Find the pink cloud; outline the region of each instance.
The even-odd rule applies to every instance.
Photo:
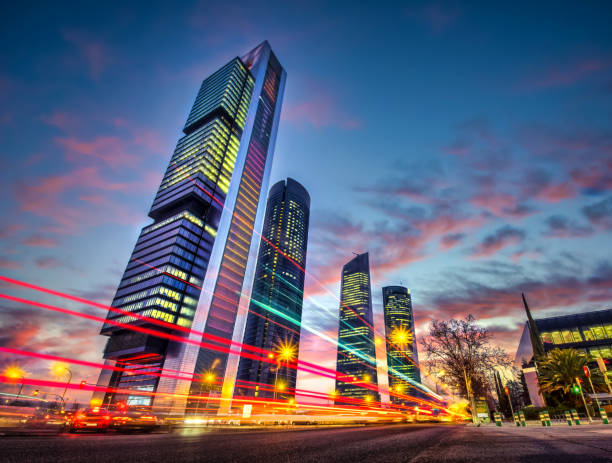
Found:
[[[592,164],[582,167],[577,167],[571,171],[571,176],[574,183],[581,188],[598,190],[603,191],[607,191],[612,190],[612,161],[609,161],[607,170],[599,164]]]
[[[332,90],[329,85],[312,79],[297,82],[298,89],[297,93],[287,93],[283,105],[281,116],[283,120],[296,125],[309,125],[315,128],[336,127],[349,130],[361,128],[362,122],[342,106],[338,97],[340,92]]]
[[[495,233],[487,236],[478,246],[477,245],[471,254],[471,257],[475,258],[486,257],[490,256],[496,253],[500,250],[518,243],[524,240],[525,234],[523,231],[509,226],[498,229]]]
[[[441,292],[429,302],[430,311],[415,311],[415,316],[419,319],[419,323],[423,323],[427,319],[444,319],[462,317],[468,314],[472,314],[477,318],[488,317],[514,316],[524,320],[524,311],[521,300],[521,291],[525,293],[532,309],[537,317],[537,311],[541,309],[556,309],[574,306],[580,304],[606,302],[612,301],[612,267],[604,266],[596,270],[591,276],[582,278],[571,275],[562,275],[553,274],[542,280],[530,280],[526,279],[517,283],[499,287],[493,287],[474,282],[467,282],[462,290],[458,292],[448,291]]]
[[[443,251],[447,251],[459,245],[463,240],[465,236],[463,233],[455,233],[453,234],[444,235],[440,241],[440,247]]]
[[[0,258],[0,268],[8,269],[12,270],[16,270],[20,269],[22,266],[21,262],[14,261],[4,258]]]
[[[371,230],[358,223],[339,216],[330,216],[322,223],[315,223],[312,227],[309,248],[309,256],[325,256],[321,260],[308,262],[308,272],[318,280],[306,279],[307,294],[320,294],[323,290],[321,286],[328,287],[337,283],[340,277],[340,268],[351,259],[350,251],[359,252],[370,251],[372,277],[383,279],[385,274],[428,257],[427,246],[444,234],[441,244],[448,249],[458,244],[464,231],[476,228],[485,223],[486,219],[480,216],[473,217],[457,215],[449,211],[437,211],[430,217],[415,217],[394,207],[387,208],[378,204],[379,209],[397,221],[393,225],[381,224]]]
[[[1,239],[5,239],[13,236],[23,229],[23,225],[15,223],[11,223],[13,224],[6,224],[2,225],[2,228],[0,228],[0,237]]]
[[[139,156],[127,153],[127,148],[124,142],[120,138],[113,136],[98,136],[91,140],[87,141],[78,139],[74,137],[56,137],[54,141],[67,150],[67,158],[72,161],[77,161],[82,157],[89,157],[100,160],[114,168],[125,166],[135,166],[140,160]]]
[[[449,211],[434,215],[433,217],[421,219],[415,219],[413,222],[414,227],[421,231],[426,236],[430,239],[443,234],[458,233],[469,229],[473,229],[482,226],[487,220],[480,216],[464,216],[458,215]]]
[[[566,199],[575,197],[577,193],[576,189],[571,185],[567,183],[561,183],[557,184],[550,184],[546,185],[537,193],[536,197],[541,200],[549,202],[556,203]]]
[[[125,119],[117,118],[113,120],[113,126],[127,130],[131,137],[131,142],[136,145],[142,146],[148,149],[150,152],[167,156],[170,145],[160,138],[159,132],[152,130],[136,126]]]
[[[529,251],[521,250],[523,251],[518,251],[512,254],[511,258],[514,262],[518,262],[520,259],[525,258],[531,260],[541,257],[541,252],[537,251]]]
[[[23,242],[25,245],[37,247],[49,247],[47,248],[57,247],[60,243],[55,239],[50,238],[39,235],[32,235],[24,240]]]
[[[42,116],[43,122],[51,126],[56,127],[65,131],[72,131],[76,129],[79,124],[80,119],[77,117],[65,112],[61,111],[55,111],[49,115]]]
[[[65,30],[62,35],[65,40],[76,48],[81,59],[83,59],[87,65],[90,77],[95,80],[98,80],[103,72],[112,61],[108,48],[100,40],[93,40],[85,34],[74,30]]]
[[[531,87],[545,89],[563,87],[574,85],[582,81],[596,73],[604,70],[612,66],[612,60],[595,58],[593,59],[585,59],[572,63],[568,63],[566,67],[550,69],[546,71],[543,75],[535,80],[531,85]]]
[[[116,212],[113,212],[110,198],[106,204],[108,210],[97,209],[86,206],[74,200],[74,191],[90,191],[100,190],[107,193],[127,191],[130,186],[126,183],[110,182],[101,176],[97,168],[91,167],[81,167],[63,174],[45,177],[38,179],[33,183],[18,186],[19,192],[17,199],[20,211],[32,213],[49,220],[50,225],[39,228],[43,231],[54,233],[73,234],[80,228],[107,222],[118,223],[122,220],[129,219],[128,223],[134,223],[134,217],[128,211],[126,206],[121,203],[115,205]],[[64,196],[68,192],[73,193],[69,196]]]
[[[464,141],[456,141],[448,144],[443,147],[443,152],[447,154],[459,156],[463,156],[469,154],[471,150],[470,149],[470,144]]]
[[[47,269],[59,267],[63,266],[63,263],[59,260],[55,258],[51,257],[41,257],[36,260],[35,263],[37,267]]]
[[[303,101],[296,103],[288,103],[283,107],[282,116],[283,120],[297,124],[309,124],[316,128],[332,126],[338,126],[344,129],[356,129],[362,126],[360,121],[343,113],[337,105],[331,98],[325,96],[321,96],[313,100]]]
[[[517,200],[513,195],[501,193],[484,193],[484,192],[471,198],[470,202],[476,206],[483,208],[498,216],[505,216],[507,211],[515,209],[517,205]]]

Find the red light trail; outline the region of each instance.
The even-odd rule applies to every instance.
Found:
[[[241,356],[271,363],[276,362],[266,357],[261,357],[248,353],[235,351],[206,343],[187,339],[162,332],[146,328],[122,323],[104,319],[93,315],[85,314],[67,309],[62,308],[1,294],[0,297],[17,302],[55,311],[66,314],[81,317],[102,323],[108,322],[117,326],[132,330],[181,342],[187,342],[211,349],[229,353],[234,353]],[[337,371],[306,362],[296,362],[305,366],[289,364],[287,366],[293,369],[306,371],[321,376],[336,379],[337,375]],[[376,386],[360,381],[354,381],[346,381],[374,391],[379,391]],[[44,288],[38,287],[34,285],[24,284],[36,288],[44,291]],[[426,401],[422,401],[436,407],[437,404]],[[95,304],[105,309],[108,307],[101,304]],[[159,374],[148,372],[146,373],[155,376],[159,376]],[[5,347],[1,351],[10,352]],[[190,373],[179,372],[177,373],[190,375]],[[177,377],[177,379],[190,379],[183,377]],[[44,356],[47,354],[35,354],[38,356]],[[1,276],[0,279],[11,280]],[[81,298],[76,298],[83,302],[86,301]],[[119,367],[115,367],[103,366],[114,369]],[[131,370],[133,374],[139,370]],[[53,291],[54,294],[60,295],[60,293]],[[86,362],[94,366],[93,362]],[[102,367],[102,365],[95,365],[98,367]],[[69,359],[62,359],[68,362]],[[402,396],[407,398],[411,396]],[[412,401],[417,398],[411,398]],[[396,394],[401,397],[401,394]],[[171,375],[167,376],[176,377]]]

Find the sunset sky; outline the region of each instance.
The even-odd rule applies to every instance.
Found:
[[[336,338],[340,269],[357,252],[370,252],[376,329],[382,334],[381,286],[403,283],[411,289],[419,336],[425,333],[429,320],[462,317],[470,313],[494,333],[494,342],[514,354],[524,319],[519,293],[524,290],[536,317],[612,307],[612,4],[605,2],[408,2],[400,8],[382,1],[369,9],[354,2],[301,2],[166,2],[110,4],[101,2],[45,3],[2,11],[0,34],[0,137],[2,141],[0,274],[104,303],[110,303],[146,215],[202,79],[267,38],[288,75],[270,185],[290,175],[304,185],[312,195],[303,322]],[[0,299],[0,346],[100,362],[104,341],[97,323]],[[336,346],[303,331],[300,357],[335,368]],[[104,317],[106,312],[2,284],[2,293],[54,304]],[[48,363],[0,354],[0,366],[19,362],[31,376],[46,377]],[[298,388],[331,391],[334,382],[299,374]],[[94,368],[74,367],[75,380],[97,381]]]

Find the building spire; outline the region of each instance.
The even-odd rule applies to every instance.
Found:
[[[545,355],[544,345],[543,344],[538,330],[535,321],[532,316],[524,294],[525,293],[521,293],[524,306],[528,321],[530,336],[531,343],[534,357],[536,359]]]

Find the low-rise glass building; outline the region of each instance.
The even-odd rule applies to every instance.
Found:
[[[536,326],[542,340],[545,352],[558,348],[573,348],[586,353],[595,358],[612,359],[612,309],[602,310],[544,318],[534,320]],[[526,321],[515,358],[515,366],[522,369],[531,402],[535,406],[543,406],[544,403],[538,389],[537,374],[533,364],[533,348],[530,336],[529,323]]]

